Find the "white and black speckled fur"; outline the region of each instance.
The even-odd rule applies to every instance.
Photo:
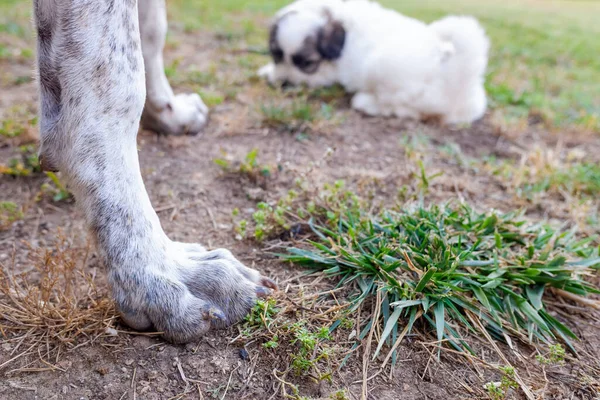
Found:
[[[437,117],[446,123],[469,123],[484,116],[487,103],[484,85],[484,77],[488,59],[489,41],[483,29],[474,18],[461,16],[446,17],[429,25],[368,0],[298,0],[277,13],[269,41],[273,62],[260,70],[259,74],[272,82],[306,83],[310,86],[324,86],[338,83],[354,94],[352,107],[369,115],[395,116],[415,119]]]
[[[139,6],[137,0],[33,0],[38,37],[38,63],[40,90],[41,138],[40,158],[44,169],[62,171],[85,215],[106,266],[112,292],[125,322],[135,329],[155,329],[164,332],[164,337],[175,342],[186,342],[197,339],[212,327],[220,327],[240,320],[254,303],[257,296],[266,296],[275,285],[256,271],[245,267],[226,250],[206,251],[201,245],[172,242],[164,233],[143,184],[137,154],[136,138],[142,113],[149,126],[160,132],[170,134],[195,133],[206,123],[207,109],[197,95],[174,95],[163,73],[162,49],[166,32],[165,0],[139,0]]]

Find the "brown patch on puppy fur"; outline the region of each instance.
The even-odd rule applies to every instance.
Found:
[[[324,27],[319,30],[317,44],[318,42],[318,51],[325,60],[331,61],[337,59],[341,56],[345,44],[346,36],[346,32],[341,22],[330,19],[328,23]]]
[[[292,55],[291,59],[294,66],[301,70],[303,72],[310,75],[316,73],[318,70],[323,58],[318,49],[319,47],[318,38],[314,36],[309,36],[305,38],[302,48],[299,51]]]
[[[284,61],[284,53],[280,46],[278,42],[277,37],[279,26],[279,21],[278,21],[272,25],[270,29],[269,40],[269,51],[272,57],[275,64],[278,64]]]
[[[292,63],[303,72],[310,75],[317,72],[321,63],[323,60],[330,61],[336,60],[340,57],[344,47],[346,34],[344,27],[339,21],[329,19],[328,23],[317,31],[315,36],[312,35],[305,38],[302,48],[291,56]]]

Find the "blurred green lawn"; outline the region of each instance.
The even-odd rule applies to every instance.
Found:
[[[600,132],[600,25],[597,21],[600,14],[600,1],[549,0],[382,0],[383,4],[420,19],[431,21],[448,14],[471,14],[480,19],[492,40],[492,49],[487,86],[492,105],[507,122],[522,120],[533,114],[543,117],[549,125],[560,129],[576,127]],[[232,43],[241,42],[257,46],[266,46],[266,28],[268,19],[277,9],[290,2],[283,0],[266,1],[256,0],[168,0],[171,23],[179,25],[189,32],[200,30],[215,32],[230,38]],[[6,35],[29,36],[29,2],[22,0],[0,0],[0,59],[14,54],[6,40]]]

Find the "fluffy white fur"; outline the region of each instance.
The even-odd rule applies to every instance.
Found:
[[[385,8],[375,2],[364,0],[298,0],[277,13],[275,40],[283,52],[284,60],[264,66],[258,73],[272,82],[285,81],[296,84],[305,83],[312,87],[341,84],[350,92],[355,93],[351,103],[354,108],[367,114],[417,119],[437,116],[445,123],[469,123],[484,116],[487,103],[484,85],[484,76],[488,59],[489,41],[483,29],[475,18],[463,16],[450,16],[428,25],[422,22]],[[322,61],[315,74],[305,74],[295,66],[290,58],[306,44],[304,40],[333,21],[342,24],[346,34],[344,46],[339,59]]]

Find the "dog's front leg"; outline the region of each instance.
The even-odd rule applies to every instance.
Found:
[[[208,116],[208,109],[198,94],[184,94],[174,95],[164,71],[163,52],[167,30],[167,20],[165,0],[139,0],[139,20],[143,54],[146,71],[146,78],[147,98],[141,124],[146,128],[162,134],[180,135],[185,134],[197,134],[205,124]]]
[[[137,156],[136,136],[145,99],[144,65],[140,40],[136,0],[82,0],[78,1],[34,0],[38,37],[38,59],[41,100],[41,158],[44,167],[62,171],[83,210],[107,269],[108,279],[117,305],[127,323],[137,329],[156,328],[168,339],[179,343],[196,339],[213,326],[223,326],[240,320],[254,303],[257,296],[267,295],[274,284],[254,270],[245,267],[226,250],[207,251],[199,245],[172,242],[167,238],[153,209],[143,183]]]

